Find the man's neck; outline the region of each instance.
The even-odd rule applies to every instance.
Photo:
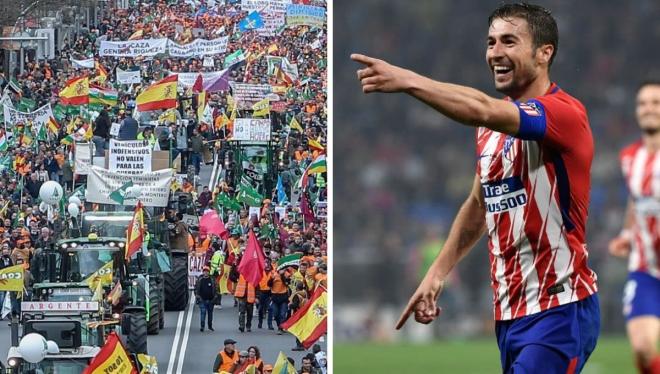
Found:
[[[511,96],[514,101],[525,102],[533,98],[543,96],[545,95],[551,86],[551,82],[547,74],[543,74],[535,79],[535,80],[522,91]]]
[[[643,132],[642,139],[643,145],[644,143],[645,148],[650,151],[653,152],[660,150],[660,130],[651,133],[647,132]]]

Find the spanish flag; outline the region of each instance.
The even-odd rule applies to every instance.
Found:
[[[104,345],[97,355],[93,358],[90,364],[84,369],[83,374],[101,374],[110,372],[118,374],[138,374],[138,372],[128,355],[117,333],[113,331],[109,333],[109,334]]]
[[[304,306],[291,316],[288,320],[281,324],[281,328],[288,331],[298,338],[306,349],[310,348],[319,338],[327,332],[327,315],[328,311],[327,298],[327,293],[325,287],[318,286],[310,299]]]
[[[15,265],[0,270],[0,291],[13,291],[22,292],[24,289],[24,272],[25,268],[21,265]]]
[[[111,291],[108,296],[108,300],[112,305],[116,305],[119,303],[123,290],[122,285],[121,287],[121,282],[117,282],[113,289]]]
[[[178,75],[171,75],[152,85],[139,94],[136,99],[137,107],[139,112],[150,111],[160,109],[176,108],[177,98],[177,87]]]
[[[97,81],[102,83],[106,81],[107,79],[108,74],[106,69],[96,60],[95,61],[95,66],[96,74],[97,74],[93,79],[92,81]]]
[[[143,205],[139,200],[135,209],[133,218],[130,222],[128,229],[126,249],[125,258],[129,261],[131,256],[139,251],[142,245],[144,238],[144,228]]]
[[[67,81],[66,85],[59,94],[60,102],[65,105],[83,105],[89,103],[89,80],[87,76],[73,78]]]
[[[49,130],[54,134],[58,134],[59,132],[60,126],[57,122],[54,117],[51,116],[48,121],[47,124]]]

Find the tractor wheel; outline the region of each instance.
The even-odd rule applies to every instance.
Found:
[[[140,353],[147,354],[147,324],[145,312],[132,312],[126,317],[130,318],[130,327],[126,339],[127,350],[131,353],[139,354]]]
[[[149,301],[149,321],[147,322],[148,326],[148,335],[155,335],[159,333],[159,326],[161,318],[160,313],[160,296],[158,292],[158,285],[155,279],[150,278]]]
[[[170,271],[164,274],[165,286],[165,310],[172,311],[178,311],[185,310],[189,300],[188,277],[188,261],[187,257],[181,256],[179,257],[174,257],[172,263],[172,267]]]

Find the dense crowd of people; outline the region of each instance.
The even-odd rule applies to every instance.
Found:
[[[342,183],[335,185],[334,211],[337,216],[334,229],[335,267],[343,269],[333,284],[344,292],[336,294],[337,309],[351,310],[349,305],[359,305],[370,312],[362,319],[351,313],[344,320],[339,313],[335,328],[338,337],[380,336],[375,320],[398,313],[440,249],[455,213],[468,194],[476,166],[474,130],[450,124],[446,118],[419,104],[411,104],[406,96],[370,97],[363,95],[354,78],[358,65],[349,60],[350,53],[364,53],[441,80],[478,88],[495,97],[491,75],[485,62],[487,20],[490,9],[477,0],[450,4],[430,1],[416,3],[414,7],[406,3],[366,1],[361,3],[337,2],[334,11],[338,16],[334,36],[336,56],[334,62],[336,123],[343,127],[334,137],[336,174]],[[589,262],[597,273],[607,273],[609,277],[599,277],[604,326],[604,330],[618,330],[622,325],[620,296],[626,275],[625,263],[607,255],[607,241],[620,230],[620,220],[625,208],[626,194],[617,160],[619,149],[639,137],[634,120],[635,87],[645,78],[658,74],[657,52],[645,48],[660,36],[660,29],[654,20],[660,13],[657,3],[646,1],[623,5],[612,1],[599,2],[597,9],[588,5],[562,1],[543,2],[558,18],[561,43],[556,63],[552,65],[552,75],[558,85],[584,103],[588,111],[596,149],[592,170],[591,197],[587,232],[590,251]],[[487,250],[484,240],[459,266],[441,297],[443,313],[437,324],[442,334],[491,333],[488,321],[492,319]],[[367,285],[370,300],[349,285],[357,282]],[[407,269],[405,279],[387,276]],[[395,23],[382,24],[381,19],[397,19]],[[372,35],[380,35],[375,43]]]
[[[282,27],[271,35],[263,35],[259,29],[238,32],[238,24],[248,15],[239,2],[140,1],[135,7],[121,9],[108,2],[101,19],[66,36],[54,59],[38,60],[29,52],[24,70],[0,71],[0,84],[4,102],[25,113],[50,103],[60,128],[39,139],[31,123],[6,123],[7,149],[0,148],[0,214],[4,219],[0,228],[3,250],[2,267],[22,262],[27,264],[35,251],[53,243],[62,231],[65,223],[63,212],[50,212],[39,204],[39,189],[44,182],[52,180],[63,185],[67,194],[85,183],[85,176],[75,173],[72,146],[67,139],[73,135],[77,141],[94,142],[97,156],[103,156],[110,139],[144,140],[170,154],[178,173],[188,173],[182,183],[173,182],[172,195],[185,194],[194,207],[193,214],[199,216],[209,209],[217,209],[231,234],[227,240],[185,227],[185,248],[204,257],[207,272],[215,279],[212,302],[220,306],[219,280],[227,264],[230,290],[240,306],[240,332],[251,332],[253,313],[260,329],[264,326],[281,334],[280,324],[307,301],[316,287],[327,287],[327,220],[325,211],[327,183],[326,171],[306,174],[307,167],[326,152],[327,134],[327,28],[301,25]],[[199,116],[199,93],[179,84],[176,109],[145,112],[136,111],[136,96],[155,82],[171,74],[222,71],[225,57],[243,50],[244,61],[232,66],[228,80],[232,82],[267,84],[280,87],[279,100],[284,103],[269,113],[272,132],[270,147],[275,159],[270,185],[246,176],[238,177],[229,162],[217,184],[199,179],[201,166],[217,160],[223,164],[230,149],[234,118],[252,117],[252,109],[242,107],[231,113],[232,89],[207,92],[209,116]],[[99,55],[100,41],[125,41],[131,39],[167,38],[183,45],[199,38],[212,39],[229,35],[226,52],[206,57],[176,58],[166,54],[153,57],[103,57]],[[97,106],[63,106],[59,95],[69,79],[87,75],[98,88],[117,90],[117,103]],[[263,282],[255,289],[235,274],[250,233],[258,232],[260,244],[268,259]],[[228,207],[219,202],[219,194],[234,202],[242,183],[248,183],[262,195],[259,217],[248,216],[247,205]],[[297,79],[287,81],[268,71],[267,56],[285,57],[299,70]],[[116,70],[140,71],[140,84],[118,84]],[[297,264],[277,271],[277,261],[280,257],[300,252],[302,259]],[[94,58],[96,67],[83,67],[73,62]],[[259,359],[259,348],[250,346],[249,357]],[[314,0],[303,3],[326,8],[326,1]],[[119,134],[111,135],[112,123],[120,123]],[[232,307],[233,300],[223,303]],[[315,363],[319,356],[310,355]],[[266,373],[268,364],[259,371]]]

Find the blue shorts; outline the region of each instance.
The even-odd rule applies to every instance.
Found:
[[[649,274],[644,272],[631,272],[629,276],[624,289],[623,304],[623,314],[627,322],[633,318],[641,316],[651,316],[660,317],[660,280]]]
[[[509,374],[530,373],[549,373],[566,374],[579,373],[596,346],[600,328],[600,310],[597,293],[580,301],[563,305],[538,313],[512,320],[496,322],[496,333],[501,356],[501,362],[503,373]]]

